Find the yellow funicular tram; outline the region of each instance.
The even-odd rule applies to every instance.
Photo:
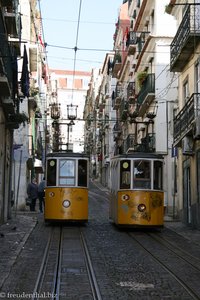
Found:
[[[109,216],[112,221],[117,225],[121,225],[137,227],[162,227],[164,218],[164,203],[163,180],[163,158],[161,155],[150,153],[135,152],[130,154],[118,155],[112,158],[111,163],[111,194]]]
[[[77,221],[88,222],[88,203],[89,165],[89,158],[86,154],[69,152],[57,152],[47,154],[46,159],[46,178],[45,201],[45,211],[44,215],[45,221]]]

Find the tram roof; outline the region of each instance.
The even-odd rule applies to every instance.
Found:
[[[153,153],[139,152],[131,152],[133,153],[121,154],[117,155],[113,157],[112,156],[112,160],[117,159],[122,159],[127,158],[131,159],[132,158],[153,159],[163,159],[163,155],[157,153]]]
[[[78,157],[83,158],[89,158],[89,156],[88,155],[84,153],[70,152],[71,151],[67,152],[67,151],[65,152],[55,152],[49,153],[45,156],[48,158],[49,156],[50,158],[57,157],[55,158],[60,157],[71,157],[69,158],[73,157],[78,158]]]

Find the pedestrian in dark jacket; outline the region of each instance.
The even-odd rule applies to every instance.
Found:
[[[28,184],[27,191],[28,196],[31,200],[30,207],[30,211],[35,211],[36,201],[38,197],[38,186],[35,178],[33,178],[31,183]]]
[[[38,187],[38,191],[39,205],[39,209],[42,214],[43,211],[44,204],[45,190],[45,184],[46,186],[45,176],[42,181],[40,183]]]

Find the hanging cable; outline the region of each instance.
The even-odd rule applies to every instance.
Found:
[[[77,23],[77,27],[76,38],[74,50],[74,62],[73,71],[72,86],[72,98],[71,102],[73,102],[74,85],[75,78],[76,62],[76,58],[78,47],[77,48],[78,43],[79,29],[80,22],[81,8],[82,4],[82,0],[80,0],[79,9],[78,19]]]

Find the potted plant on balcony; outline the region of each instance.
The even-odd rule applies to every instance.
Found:
[[[137,79],[140,89],[143,83],[147,77],[148,73],[145,71],[141,71],[143,72],[139,72],[137,75]]]
[[[29,122],[29,119],[27,115],[23,112],[21,113],[17,113],[10,115],[9,116],[8,121],[7,123],[8,127],[12,128],[17,129],[22,122],[24,127],[26,125],[24,124]]]
[[[121,63],[122,59],[121,60],[121,55],[118,51],[115,55],[114,61],[116,62],[114,63]]]
[[[169,4],[165,6],[165,11],[167,14],[171,14],[171,12],[174,6],[172,3],[169,3]]]

